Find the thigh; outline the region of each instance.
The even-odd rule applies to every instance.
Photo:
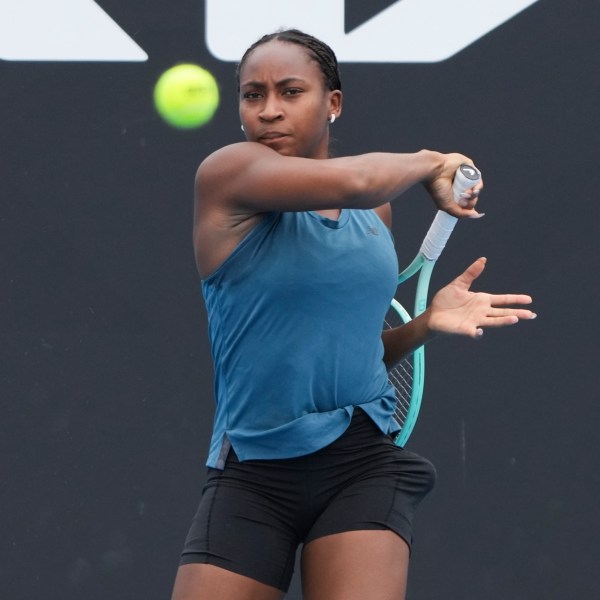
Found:
[[[302,552],[302,585],[305,600],[401,600],[405,598],[409,558],[409,548],[405,541],[392,531],[352,531],[322,537],[307,544]]]
[[[174,586],[172,600],[214,600],[218,598],[222,600],[280,600],[284,594],[276,588],[261,583],[252,579],[210,564],[186,564],[179,567]]]
[[[190,528],[181,556],[181,577],[192,580],[186,589],[198,578],[210,575],[210,582],[217,579],[243,583],[241,577],[285,592],[289,585],[294,566],[296,550],[300,540],[294,525],[294,517],[298,510],[299,498],[286,482],[281,469],[269,462],[259,464],[239,463],[232,452],[223,471],[211,470],[198,510]],[[189,564],[196,568],[185,569]],[[239,577],[229,577],[230,573]]]
[[[435,469],[431,463],[418,455],[395,446],[391,440],[388,439],[370,449],[366,455],[360,448],[356,451],[360,459],[349,462],[347,467],[341,469],[343,486],[333,489],[335,493],[330,497],[305,538],[305,544],[329,535],[353,531],[380,530],[389,530],[400,536],[410,546],[413,540],[413,524],[417,508],[435,482]]]

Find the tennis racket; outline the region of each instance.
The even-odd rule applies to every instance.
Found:
[[[396,391],[396,403],[394,419],[401,428],[394,441],[398,446],[404,446],[411,435],[419,413],[423,393],[425,370],[425,353],[424,346],[420,346],[388,372],[389,379]],[[426,309],[428,289],[432,271],[452,232],[457,221],[456,218],[439,209],[423,241],[418,254],[414,259],[398,276],[398,285],[419,273],[416,289],[413,314],[416,317]],[[458,202],[460,194],[471,188],[479,182],[482,174],[474,167],[464,163],[458,169],[454,177],[453,188],[454,199]],[[410,314],[396,299],[392,299],[391,305],[385,318],[384,326],[388,328],[398,327],[411,320]]]

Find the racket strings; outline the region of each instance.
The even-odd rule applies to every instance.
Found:
[[[393,368],[388,371],[388,378],[391,384],[395,388],[396,394],[396,403],[394,411],[394,419],[401,428],[407,419],[412,397],[414,380],[414,368],[411,354],[411,356],[403,359]],[[391,328],[398,327],[404,323],[395,310],[390,310],[384,320],[384,328]]]
[[[405,359],[400,363],[388,372],[388,377],[396,392],[395,419],[399,425],[403,425],[407,417],[411,401],[414,378],[413,377],[413,366],[411,360]]]

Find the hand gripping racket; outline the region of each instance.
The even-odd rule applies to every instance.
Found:
[[[404,358],[388,372],[389,379],[396,391],[396,403],[394,419],[401,428],[394,440],[397,445],[404,446],[412,432],[419,413],[423,391],[425,370],[425,357],[424,346],[421,346]],[[419,272],[416,290],[413,314],[416,317],[426,309],[429,283],[434,265],[444,248],[458,219],[439,209],[423,241],[419,252],[414,259],[398,276],[398,284],[401,284]],[[457,169],[453,184],[453,199],[458,202],[460,194],[476,185],[481,177],[480,172],[472,165],[464,164]],[[411,320],[410,314],[396,299],[392,299],[391,306],[385,318],[384,326],[389,328],[398,327]]]

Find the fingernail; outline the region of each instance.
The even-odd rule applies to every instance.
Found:
[[[471,194],[467,193],[468,192],[464,192],[460,194],[460,198],[465,199],[466,199],[470,198]]]
[[[469,218],[474,219],[479,219],[485,216],[486,213],[475,213],[471,215],[469,215]]]
[[[536,313],[532,313],[530,317],[530,319],[534,319],[537,318],[537,314]]]
[[[461,198],[461,199],[458,200],[458,204],[462,207],[466,207],[468,204],[467,200],[465,200]]]

